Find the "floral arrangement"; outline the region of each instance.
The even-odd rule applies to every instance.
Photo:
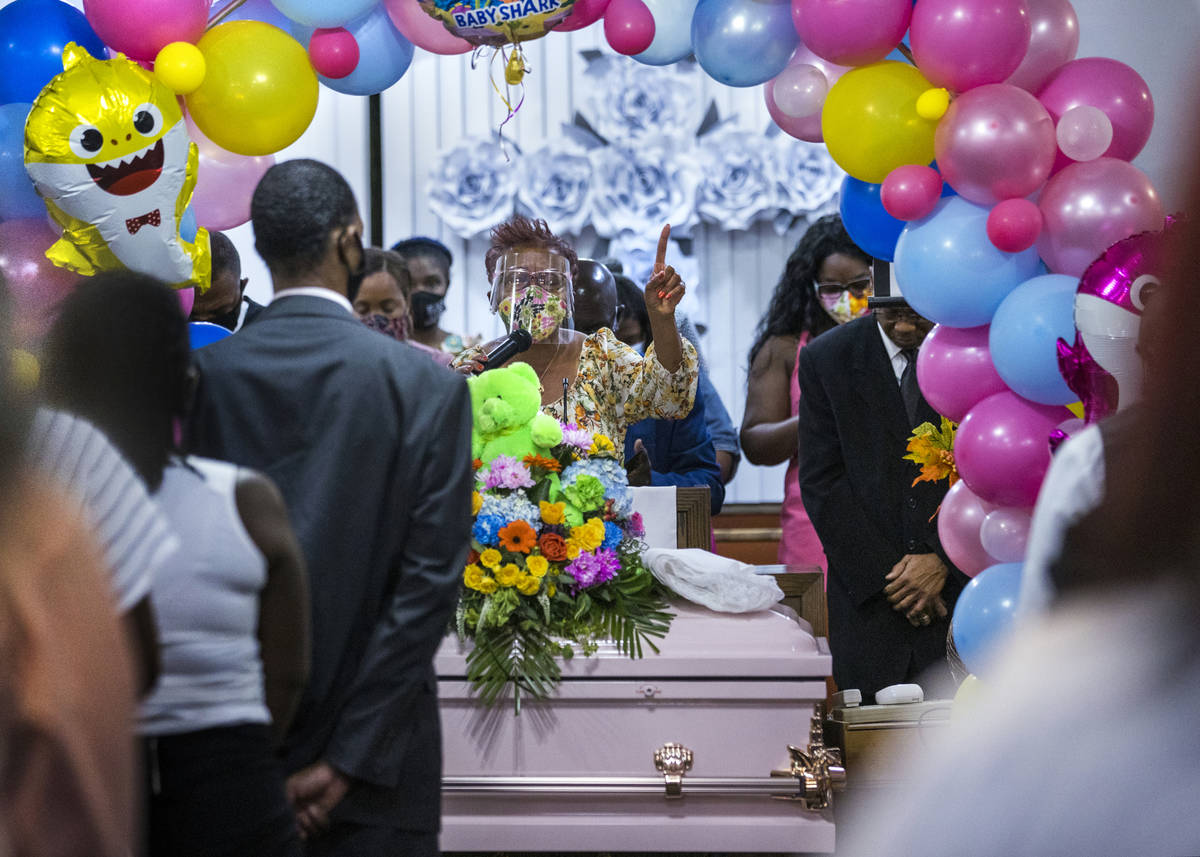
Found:
[[[644,645],[658,652],[652,638],[662,638],[670,626],[665,590],[642,563],[642,521],[632,510],[632,494],[612,440],[571,425],[564,426],[563,441],[546,456],[497,457],[486,466],[477,461],[473,511],[472,549],[463,572],[464,591],[455,615],[458,638],[474,642],[467,658],[467,676],[487,705],[495,704],[511,686],[518,714],[522,693],[543,699],[552,693],[562,676],[557,658],[593,654],[601,640],[610,640],[628,657],[642,657]]]
[[[928,422],[915,427],[907,445],[908,454],[903,458],[914,462],[920,466],[921,472],[913,481],[913,486],[923,481],[935,482],[948,478],[951,486],[955,484],[959,477],[953,452],[954,441],[957,424],[943,416],[939,428]]]

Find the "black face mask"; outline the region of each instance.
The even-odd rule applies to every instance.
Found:
[[[240,318],[242,306],[242,301],[240,300],[232,308],[221,314],[208,319],[209,322],[223,327],[232,332],[236,331],[237,325]]]
[[[445,309],[444,297],[431,292],[421,291],[414,291],[409,296],[410,306],[414,327],[421,329],[429,329],[437,326],[440,318]]]

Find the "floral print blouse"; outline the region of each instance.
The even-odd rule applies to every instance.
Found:
[[[561,421],[575,424],[593,433],[605,434],[612,440],[617,450],[623,455],[626,428],[645,418],[678,419],[686,417],[693,407],[698,375],[698,355],[689,341],[682,339],[683,361],[674,373],[668,372],[657,359],[653,344],[644,356],[620,341],[610,329],[603,328],[584,339],[576,377],[567,394],[568,415],[564,420],[562,396],[555,398],[551,404],[542,406],[542,411]],[[481,349],[470,349],[457,357],[454,366],[477,354]]]

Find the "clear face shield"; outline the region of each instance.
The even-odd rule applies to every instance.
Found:
[[[491,298],[492,311],[499,314],[508,334],[519,328],[528,331],[535,342],[553,342],[568,338],[573,325],[573,287],[569,261],[555,250],[544,248],[522,248],[507,251],[497,262],[492,285]]]

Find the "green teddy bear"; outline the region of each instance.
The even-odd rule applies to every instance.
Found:
[[[563,440],[562,426],[554,418],[540,412],[541,394],[540,379],[528,363],[516,362],[504,367],[488,370],[479,375],[468,378],[473,414],[472,455],[486,466],[499,455],[511,456],[519,460],[530,454],[543,455]]]

